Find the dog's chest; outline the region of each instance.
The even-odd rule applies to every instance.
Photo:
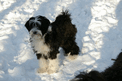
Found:
[[[50,49],[48,45],[44,43],[44,40],[42,39],[37,39],[39,40],[35,39],[31,39],[31,45],[38,55],[40,53],[46,55],[47,56],[50,51]]]

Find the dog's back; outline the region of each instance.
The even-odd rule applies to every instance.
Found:
[[[58,37],[62,37],[64,39],[65,36],[66,38],[69,37],[75,37],[77,30],[75,27],[76,26],[72,24],[69,12],[66,10],[67,11],[63,11],[60,15],[57,16],[55,21],[51,24],[52,26],[52,30],[56,32],[54,33],[59,32],[56,34],[60,36]]]
[[[50,24],[51,31],[48,31],[50,32],[46,34],[45,39],[46,43],[50,44],[50,47],[56,49],[60,47],[62,47],[64,49],[66,57],[70,52],[70,55],[75,56],[73,55],[77,56],[79,53],[79,46],[78,48],[76,41],[75,43],[77,29],[76,28],[74,24],[72,24],[71,20],[70,15],[67,10],[65,11],[64,11],[56,17],[56,20]],[[49,39],[51,40],[48,40]]]
[[[59,14],[56,18],[55,23],[59,23],[58,24],[60,23],[63,24],[67,22],[69,22],[67,23],[71,22],[71,21],[70,15],[67,9],[66,11],[62,11],[61,14]]]

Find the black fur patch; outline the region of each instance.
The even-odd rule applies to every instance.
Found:
[[[106,71],[101,72],[101,73],[97,71],[92,71],[88,73],[84,73],[84,72],[76,76],[75,79],[71,80],[72,81],[122,81],[122,51],[118,56],[113,65],[105,70]]]
[[[59,15],[57,16],[55,21],[53,23],[52,22],[50,26],[52,27],[52,31],[46,34],[45,39],[45,43],[50,45],[51,47],[52,52],[50,54],[50,58],[54,59],[56,58],[55,53],[59,53],[58,52],[58,48],[61,47],[63,48],[66,54],[69,54],[67,53],[71,52],[71,55],[78,55],[79,53],[79,48],[76,43],[75,40],[77,38],[75,38],[77,31],[76,27],[71,22],[70,13],[69,15],[68,11],[64,11],[66,12],[63,12]],[[53,51],[54,53],[52,53]]]

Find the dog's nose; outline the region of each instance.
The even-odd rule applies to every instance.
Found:
[[[34,31],[33,34],[37,34],[37,31]]]

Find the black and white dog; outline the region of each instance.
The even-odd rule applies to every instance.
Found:
[[[76,78],[70,81],[122,81],[122,52],[121,52],[116,59],[113,65],[106,69],[105,71],[101,72],[96,71],[92,71],[88,73],[85,73],[83,72],[75,77]]]
[[[75,25],[73,25],[71,21],[70,14],[69,15],[68,11],[64,11],[59,15],[57,16],[55,21],[51,23],[50,22],[46,17],[42,16],[32,17],[26,22],[25,26],[29,32],[30,34],[30,39],[31,45],[33,49],[37,56],[37,58],[39,61],[39,67],[41,67],[37,70],[39,74],[40,73],[48,72],[49,74],[58,71],[59,66],[59,62],[58,61],[57,56],[59,53],[59,47],[62,47],[64,49],[66,57],[72,60],[76,58],[79,53],[79,48],[76,43],[75,40],[76,39],[75,37],[77,32],[77,28],[76,30]]]

